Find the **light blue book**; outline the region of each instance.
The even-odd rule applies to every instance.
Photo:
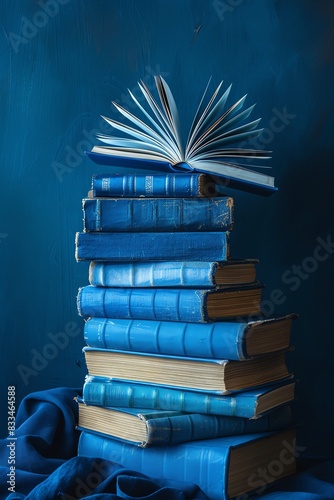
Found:
[[[295,394],[295,382],[290,379],[282,382],[221,396],[202,392],[186,390],[174,387],[167,387],[136,382],[129,382],[108,378],[87,376],[83,388],[83,399],[87,405],[135,408],[145,408],[149,410],[177,411],[191,413],[198,413],[210,415],[221,415],[251,419],[258,418],[275,408],[294,400]]]
[[[94,347],[118,350],[123,350],[183,356],[217,358],[233,360],[243,360],[267,353],[288,349],[290,345],[291,324],[295,314],[282,317],[255,321],[222,321],[207,323],[198,323],[127,319],[90,317],[84,324],[84,338],[88,346]]]
[[[78,456],[98,457],[121,465],[127,468],[144,474],[149,477],[196,483],[210,500],[226,500],[234,498],[242,498],[248,493],[261,489],[274,482],[296,472],[296,433],[294,428],[280,431],[249,434],[188,442],[169,446],[140,448],[141,447],[87,431],[82,432],[79,439]],[[275,474],[264,474],[259,472],[268,470],[268,464],[273,464]]]
[[[167,287],[174,288],[181,287],[214,288],[222,286],[251,283],[256,281],[256,265],[259,261],[255,259],[234,260],[230,260],[219,262],[190,261],[178,262],[173,261],[155,262],[101,262],[91,261],[89,268],[89,283],[95,286],[122,287]]]
[[[234,318],[252,315],[252,317],[262,314],[260,309],[262,286],[257,284],[221,289],[193,289],[183,288],[176,289],[144,288],[120,288],[98,287],[88,285],[80,288],[77,297],[77,306],[79,315],[85,317],[103,317],[123,319],[142,319],[164,321],[191,322],[199,323],[217,320]]]
[[[79,413],[78,428],[85,431],[87,430],[98,433],[145,448],[149,446],[169,446],[184,442],[258,432],[268,432],[285,428],[292,424],[291,407],[287,405],[281,407],[261,418],[253,420],[237,417],[210,415],[205,415],[197,413],[184,413],[173,411],[139,409],[116,407],[104,407],[88,405],[78,398]]]

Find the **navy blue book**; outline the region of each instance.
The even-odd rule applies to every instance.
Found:
[[[137,408],[145,408],[151,410],[158,410],[177,411],[191,413],[198,413],[210,415],[223,415],[233,417],[252,419],[258,418],[275,408],[293,401],[295,396],[295,382],[289,379],[278,383],[221,396],[203,392],[185,390],[174,387],[167,387],[136,382],[130,382],[108,378],[87,376],[83,388],[83,398],[86,405]]]
[[[253,110],[254,105],[241,112],[246,96],[240,99],[229,108],[225,109],[231,86],[215,101],[219,94],[222,81],[208,101],[206,97],[207,87],[197,109],[185,144],[181,130],[177,107],[170,89],[162,76],[155,76],[155,83],[161,106],[144,83],[140,81],[139,86],[145,100],[141,104],[130,91],[130,95],[143,120],[113,101],[113,105],[130,124],[126,124],[104,117],[113,129],[122,133],[126,137],[98,135],[98,139],[105,145],[94,146],[89,155],[94,161],[121,169],[128,167],[140,170],[175,173],[182,172],[204,173],[215,176],[224,185],[268,195],[275,192],[274,178],[258,171],[260,167],[256,164],[252,170],[244,163],[240,163],[240,159],[267,159],[270,152],[257,149],[241,148],[240,144],[258,136],[263,131],[258,126],[260,119],[244,123]]]
[[[259,261],[255,259],[234,260],[230,260],[219,262],[174,261],[152,262],[99,262],[91,261],[89,268],[89,283],[95,286],[120,287],[165,287],[176,288],[180,287],[205,288],[214,288],[222,286],[237,285],[256,282],[256,265]]]
[[[216,394],[226,394],[236,391],[241,391],[259,386],[284,380],[291,375],[287,365],[285,352],[273,353],[242,361],[232,361],[224,359],[210,358],[197,358],[114,350],[98,348],[84,347],[83,350],[89,375],[163,386]]]
[[[181,288],[177,289],[145,288],[120,288],[98,287],[88,285],[80,288],[77,297],[77,305],[79,316],[90,317],[128,319],[139,319],[163,321],[190,322],[200,323],[218,320],[249,316],[259,316],[261,312],[261,297],[262,287],[258,284],[220,289],[195,289]]]
[[[91,233],[77,232],[75,243],[75,256],[77,260],[126,262],[133,261],[166,261],[170,260],[179,261],[226,261],[229,257],[229,232],[125,232],[95,232]]]
[[[268,432],[283,429],[292,424],[291,407],[287,405],[281,407],[261,418],[253,420],[244,418],[236,417],[209,415],[205,415],[197,413],[184,413],[176,411],[150,410],[144,408],[138,409],[131,408],[94,406],[85,404],[82,399],[78,399],[79,413],[78,426],[79,430],[88,430],[130,443],[144,448],[150,446],[167,446],[185,442],[205,439],[260,432]]]
[[[231,498],[247,498],[248,493],[264,488],[270,484],[296,472],[296,429],[286,429],[281,431],[248,434],[211,439],[186,442],[172,446],[143,448],[108,437],[87,431],[81,433],[79,440],[78,451],[79,456],[97,457],[117,463],[127,468],[144,474],[152,478],[167,479],[193,483],[197,484],[209,500],[227,500]],[[274,474],[267,473],[269,465]]]
[[[99,231],[124,232],[129,231],[136,232],[155,231],[159,232],[174,231],[227,231],[232,229],[233,223],[233,199],[229,197],[209,198],[103,198],[85,198],[82,203],[84,231]]]
[[[233,360],[243,360],[267,353],[288,349],[290,345],[291,322],[295,315],[289,315],[284,317],[253,321],[219,321],[207,323],[194,323],[186,322],[90,317],[84,324],[84,339],[88,346],[101,348],[183,356],[217,358]]]
[[[178,197],[186,198],[197,197],[211,197],[219,195],[219,185],[209,175],[189,172],[190,173],[156,173],[152,175],[146,174],[94,174],[92,177],[92,183],[90,196],[97,197],[165,197],[169,198]]]

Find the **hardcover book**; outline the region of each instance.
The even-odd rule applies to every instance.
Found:
[[[192,261],[178,262],[171,261],[165,262],[99,262],[91,261],[89,268],[89,283],[95,286],[121,287],[194,287],[215,288],[221,286],[235,285],[256,282],[256,265],[259,261],[255,259],[246,259],[244,260],[230,260],[219,262],[190,262]]]
[[[296,434],[295,429],[288,429],[283,431],[258,433],[204,440],[192,441],[165,447],[151,447],[143,448],[100,435],[85,431],[80,434],[78,449],[78,456],[97,457],[117,463],[127,468],[144,474],[150,477],[196,483],[210,500],[226,500],[243,496],[252,491],[263,490],[266,486],[296,472]],[[275,464],[275,474],[262,474],[268,470],[268,464]]]
[[[150,446],[168,446],[184,442],[258,432],[268,432],[286,428],[292,423],[291,408],[287,405],[282,407],[259,419],[253,420],[237,417],[206,415],[192,413],[188,414],[175,411],[171,411],[139,409],[90,406],[86,405],[79,398],[78,402],[79,412],[78,429],[92,431],[139,446],[143,448]]]
[[[122,351],[85,347],[83,349],[89,375],[161,385],[167,387],[174,386],[178,388],[188,389],[219,394],[225,394],[234,391],[240,391],[257,386],[282,380],[290,375],[286,362],[285,352],[265,355],[250,360],[240,361],[232,361],[224,359],[196,358]]]
[[[108,378],[87,376],[83,388],[83,399],[87,405],[137,408],[146,408],[152,410],[169,410],[192,413],[198,413],[212,415],[223,415],[251,419],[258,418],[277,407],[293,401],[295,396],[295,382],[289,380],[256,388],[221,396],[203,392],[196,392],[179,388],[154,385],[137,382],[130,382]]]
[[[260,308],[262,287],[257,284],[216,290],[208,289],[190,289],[186,288],[172,289],[150,288],[119,288],[97,287],[89,285],[80,288],[77,297],[77,307],[79,315],[85,317],[103,317],[123,319],[142,319],[163,321],[192,322],[198,323],[261,314]]]
[[[267,353],[288,349],[290,345],[291,322],[296,315],[289,315],[284,317],[255,321],[247,321],[199,323],[179,322],[130,319],[100,318],[91,317],[84,324],[84,339],[88,346],[101,348],[183,356],[217,358],[233,360],[242,360]]]
[[[95,232],[91,233],[79,232],[76,234],[75,249],[75,256],[77,260],[126,262],[133,261],[166,261],[170,260],[179,261],[226,261],[229,257],[229,232],[130,232],[123,233],[115,232]]]
[[[269,195],[276,190],[273,177],[248,168],[238,159],[269,159],[267,151],[239,147],[238,143],[258,136],[263,130],[258,128],[260,119],[240,125],[251,115],[254,105],[241,112],[246,96],[243,97],[226,110],[225,107],[231,87],[231,85],[217,101],[222,81],[207,103],[206,94],[209,84],[206,88],[195,115],[185,145],[183,141],[177,107],[168,85],[162,77],[156,75],[155,82],[160,101],[160,107],[144,82],[139,83],[139,87],[148,106],[147,110],[130,91],[130,95],[144,120],[142,120],[113,101],[115,107],[134,127],[130,126],[109,118],[103,117],[112,128],[130,137],[98,135],[98,139],[106,145],[94,146],[91,152],[87,153],[94,161],[122,168],[127,167],[157,171],[176,172],[202,172],[220,177],[229,187],[236,187]],[[261,168],[253,164],[253,169]]]
[[[105,231],[124,232],[129,231],[136,232],[155,231],[159,232],[174,231],[227,231],[232,229],[233,223],[233,199],[228,197],[210,198],[103,198],[85,198],[82,203],[83,213],[84,231]]]
[[[92,185],[89,194],[90,197],[165,197],[173,198],[174,197],[209,197],[218,196],[220,192],[219,185],[210,175],[191,173],[169,173],[155,173],[154,175],[144,174],[127,174],[123,175],[115,174],[94,174],[92,177]]]

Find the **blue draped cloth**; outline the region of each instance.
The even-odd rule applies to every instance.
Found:
[[[15,436],[0,440],[0,499],[17,500],[33,500],[37,499],[54,500],[71,500],[84,497],[90,500],[137,499],[167,500],[208,499],[197,485],[146,477],[142,474],[127,469],[117,464],[96,458],[77,457],[78,431],[74,430],[77,419],[77,405],[73,398],[81,393],[81,389],[58,388],[29,394],[21,403],[17,414]],[[334,461],[326,461],[287,479],[268,489],[260,496],[254,497],[263,500],[334,500]],[[15,472],[10,470],[9,457],[15,461]],[[11,483],[16,485],[10,491]]]

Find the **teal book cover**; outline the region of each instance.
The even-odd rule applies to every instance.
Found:
[[[229,394],[217,395],[207,392],[193,391],[171,386],[167,387],[162,385],[108,378],[91,376],[87,376],[83,388],[83,399],[87,405],[135,408],[145,408],[149,410],[155,410],[178,411],[190,413],[198,413],[212,415],[221,415],[251,419],[255,419],[282,405],[292,402],[295,397],[295,381],[290,377],[283,381]]]

